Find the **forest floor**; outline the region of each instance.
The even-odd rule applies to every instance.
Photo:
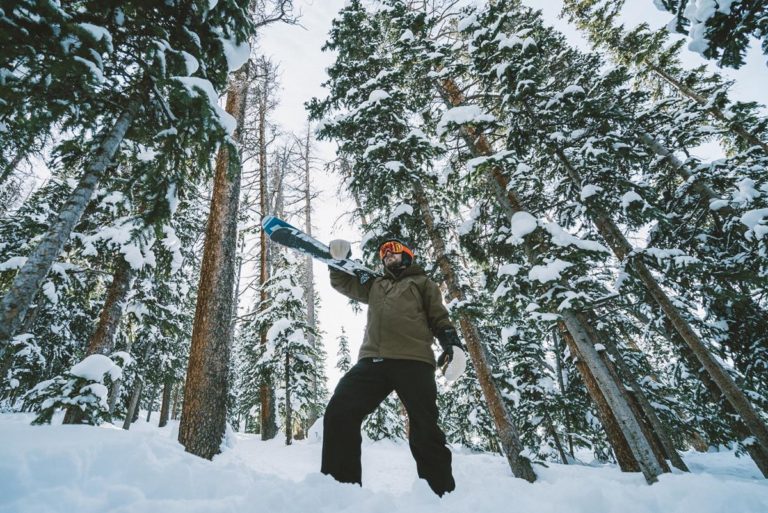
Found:
[[[100,427],[59,425],[61,416],[50,426],[30,426],[30,414],[0,414],[0,513],[64,512],[91,513],[119,512],[208,513],[220,512],[311,513],[349,512],[360,513],[434,512],[447,513],[611,513],[764,513],[768,511],[768,480],[763,479],[751,459],[736,457],[731,451],[683,454],[692,472],[667,474],[650,487],[639,474],[621,473],[616,466],[591,464],[535,466],[539,479],[534,485],[512,477],[504,457],[452,447],[457,490],[439,500],[418,477],[406,442],[363,442],[363,487],[339,483],[319,473],[321,449],[320,433],[312,433],[310,438],[286,447],[282,439],[263,442],[257,436],[237,433],[229,437],[228,448],[211,462],[186,453],[176,440],[178,422],[159,429],[156,412],[150,424],[141,419],[128,432],[108,424]]]

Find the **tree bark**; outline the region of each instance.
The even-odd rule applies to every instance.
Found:
[[[237,225],[241,172],[240,160],[233,145],[223,144],[217,158],[210,213],[207,227],[187,374],[179,433],[179,440],[188,452],[210,460],[219,453],[226,426],[226,410],[228,390],[228,375],[231,344],[231,327],[237,236]],[[238,143],[241,139],[248,84],[248,68],[244,67],[230,78],[225,110],[237,119],[237,129],[232,137]]]
[[[130,400],[129,407],[124,420],[123,427],[124,430],[129,430],[132,423],[136,414],[143,387],[143,382],[138,378],[135,384],[133,392]]]
[[[623,433],[621,426],[617,421],[610,406],[581,353],[572,336],[562,321],[557,324],[561,335],[575,360],[575,365],[596,408],[596,411],[621,470],[625,472],[640,472],[640,467]]]
[[[268,87],[264,86],[259,99],[260,103],[259,114],[259,162],[260,184],[260,206],[262,218],[268,214],[268,199],[267,192],[268,168],[266,142],[266,120]],[[275,410],[273,401],[274,393],[271,384],[271,376],[264,376],[265,381],[260,388],[260,415],[261,437],[263,441],[271,439],[277,434],[277,425],[275,417]],[[265,306],[267,298],[265,286],[268,279],[268,246],[266,233],[261,229],[260,238],[260,304]],[[260,335],[260,344],[267,345],[267,329],[262,329]]]
[[[310,181],[311,166],[310,165],[310,128],[308,124],[304,144],[304,197],[305,219],[305,231],[308,235],[312,236],[312,222],[311,217],[312,211]],[[307,323],[313,330],[316,329],[315,300],[315,291],[313,267],[313,258],[308,255],[305,259],[306,280],[305,285],[305,295],[307,303]],[[308,426],[312,426],[318,417],[317,405],[319,402],[319,393],[318,372],[315,372],[312,381],[312,390],[313,404],[308,416]],[[317,349],[317,342],[314,333],[310,332],[308,336],[308,342],[312,348]],[[324,362],[318,361],[314,365],[322,365]]]
[[[174,386],[173,403],[171,417],[174,420],[178,420],[180,411],[181,404],[183,400],[182,395],[182,391],[184,387],[184,383],[180,383]]]
[[[151,415],[153,411],[154,404],[157,397],[158,384],[154,383],[149,397],[148,410],[146,420],[147,423],[149,423],[151,419]]]
[[[286,445],[291,445],[292,441],[293,428],[292,423],[292,409],[290,395],[290,353],[286,352],[285,359],[285,413],[286,417],[285,422],[285,427]]]
[[[75,226],[80,219],[98,184],[121,144],[139,109],[139,101],[133,100],[108,131],[104,133],[103,139],[93,159],[88,165],[83,176],[67,201],[62,207],[57,218],[15,277],[13,283],[0,304],[0,353],[4,352],[9,340],[15,335],[29,308],[33,298],[42,285],[44,280],[56,258],[60,255]]]
[[[605,337],[603,343],[612,358],[614,363],[621,373],[632,389],[632,396],[637,402],[645,418],[651,427],[656,437],[658,437],[658,442],[663,448],[666,458],[670,460],[673,466],[682,471],[689,472],[688,468],[675,448],[674,444],[668,434],[668,429],[659,418],[647,397],[637,382],[633,377],[632,373],[613,342],[610,338]]]
[[[168,422],[169,418],[170,409],[171,401],[171,395],[173,387],[173,379],[166,379],[163,389],[161,410],[160,411],[159,427],[161,428],[166,426]]]

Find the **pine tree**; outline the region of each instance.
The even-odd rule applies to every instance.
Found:
[[[299,262],[293,262],[278,254],[275,257],[275,267],[267,285],[267,304],[261,304],[254,319],[254,333],[265,331],[267,335],[267,343],[258,345],[253,371],[260,379],[251,385],[262,386],[264,379],[270,379],[275,390],[278,414],[282,420],[281,425],[286,437],[286,444],[290,444],[295,430],[319,405],[312,388],[313,381],[319,378],[316,368],[317,353],[308,336],[313,330],[306,318],[306,306],[303,291],[298,282],[295,271]]]
[[[349,345],[349,341],[344,327],[341,328],[341,333],[337,339],[339,348],[337,353],[338,359],[335,367],[345,374],[352,366]]]
[[[744,57],[751,43],[755,39],[761,42],[763,53],[768,55],[768,6],[758,0],[744,0],[731,2],[721,1],[714,3],[700,2],[688,0],[662,0],[654,2],[657,7],[662,8],[676,16],[669,25],[681,33],[687,33],[690,38],[689,48],[709,59],[715,59],[720,66],[739,68],[745,63]]]

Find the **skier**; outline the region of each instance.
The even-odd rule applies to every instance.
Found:
[[[438,426],[437,394],[434,376],[436,362],[431,346],[435,335],[438,339],[443,351],[437,362],[440,367],[447,366],[453,358],[453,348],[462,346],[442,301],[438,286],[426,276],[423,269],[414,263],[413,250],[402,240],[390,237],[380,245],[379,252],[384,268],[384,276],[362,282],[355,276],[330,268],[331,285],[338,291],[355,300],[368,304],[367,326],[357,362],[341,379],[325,410],[321,473],[332,475],[337,481],[361,484],[361,425],[364,417],[371,413],[394,389],[406,408],[409,420],[409,445],[416,463],[419,477],[425,479],[436,494],[442,496],[455,488],[451,467],[451,454],[446,445],[445,435]],[[330,254],[339,260],[351,256],[350,242],[335,240],[330,243]]]

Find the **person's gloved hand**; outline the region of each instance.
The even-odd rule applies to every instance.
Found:
[[[350,242],[342,239],[334,239],[329,244],[329,248],[332,258],[339,260],[346,259],[351,256],[351,246]]]
[[[455,329],[451,328],[447,328],[437,334],[438,340],[443,352],[439,357],[437,361],[438,367],[442,368],[452,361],[454,354],[454,347],[465,348],[461,342]]]

